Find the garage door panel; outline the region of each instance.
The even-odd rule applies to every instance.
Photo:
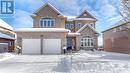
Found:
[[[43,53],[46,54],[61,54],[61,39],[44,39],[43,42]]]
[[[40,39],[23,39],[22,42],[22,53],[25,54],[40,54],[41,44]]]

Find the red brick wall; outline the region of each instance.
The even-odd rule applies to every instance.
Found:
[[[130,39],[126,37],[117,37],[119,38],[114,38],[113,41],[113,43],[111,39],[108,39],[104,40],[104,49],[105,51],[116,52],[125,53],[130,54]]]
[[[8,45],[11,41],[12,43],[12,45],[7,46],[10,48],[8,49],[10,52],[14,51],[14,40],[7,39],[1,38],[0,39],[0,43],[8,43]]]
[[[125,53],[130,54],[130,37],[129,39],[130,35],[130,29],[127,28],[127,24],[122,24],[124,25],[119,26],[112,29],[108,30],[104,32],[103,33],[103,46],[105,51],[116,52]],[[114,30],[116,28],[117,31],[115,33]],[[123,29],[118,29],[121,28]]]

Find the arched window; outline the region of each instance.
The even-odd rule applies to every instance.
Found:
[[[42,27],[46,27],[50,28],[55,26],[55,22],[54,19],[46,17],[47,18],[41,18],[40,21],[40,26]]]
[[[82,37],[81,40],[81,47],[93,47],[94,45],[94,41],[92,37],[86,36],[84,37]]]

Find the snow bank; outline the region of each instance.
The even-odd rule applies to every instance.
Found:
[[[91,60],[100,61],[98,60],[103,61],[105,61],[103,60],[108,61],[130,61],[130,55],[128,54],[116,53],[112,52],[98,51],[93,51],[95,52],[89,51],[81,50],[76,53],[72,55],[74,56],[72,56],[75,61],[86,61]]]
[[[102,56],[96,55],[92,54],[94,55],[90,54],[89,55],[86,51],[82,50],[80,51],[79,52],[72,55],[72,60],[75,62],[80,62],[78,61],[82,62],[80,61],[86,61],[94,59],[97,59],[101,57]]]
[[[103,52],[97,51],[94,52],[81,50],[80,51],[76,53],[71,56],[72,60],[71,63],[72,61],[72,65],[71,72],[69,73],[130,73],[130,62],[129,64],[130,59],[130,55],[126,54],[116,53],[109,52],[105,52],[101,51]]]
[[[8,59],[14,57],[14,55],[9,53],[1,53],[0,56],[0,61],[3,61]]]
[[[72,65],[72,69],[71,73],[129,73],[130,71],[129,72],[130,67],[130,63],[120,62],[88,62],[86,63],[76,63]]]

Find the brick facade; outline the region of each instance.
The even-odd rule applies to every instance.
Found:
[[[13,52],[15,49],[13,48],[15,48],[14,44],[14,40],[2,38],[0,38],[0,43],[8,43],[8,50],[9,52]]]

